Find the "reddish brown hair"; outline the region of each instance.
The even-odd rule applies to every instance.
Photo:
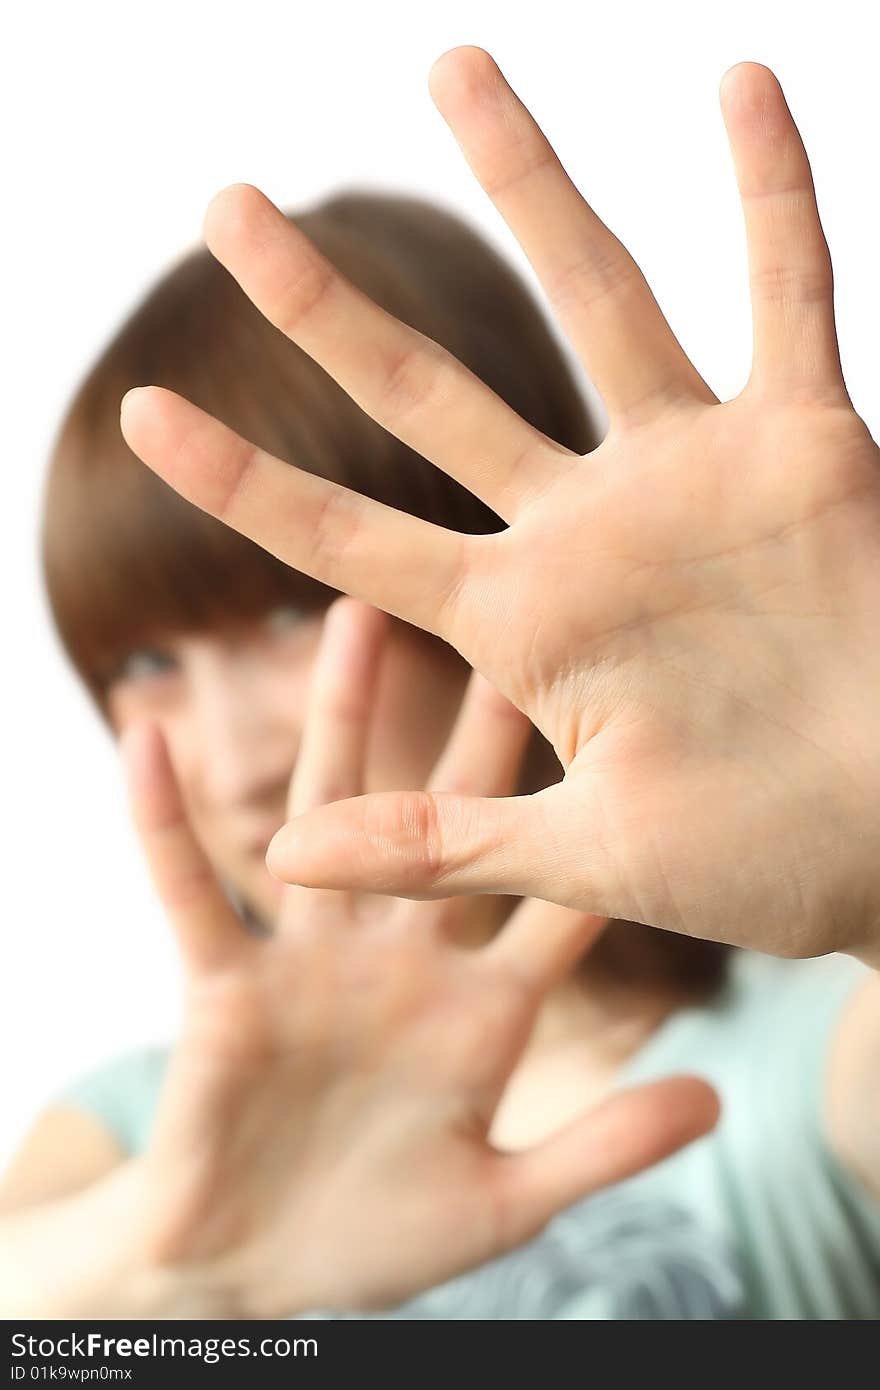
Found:
[[[118,428],[119,401],[130,387],[148,382],[172,388],[276,456],[436,524],[471,533],[501,529],[501,520],[465,489],[372,421],[312,359],[265,320],[219,263],[202,247],[189,254],[151,288],[89,371],[68,409],[53,449],[45,498],[42,552],[50,604],[64,648],[104,714],[107,685],[125,654],[169,632],[211,629],[284,603],[310,610],[327,606],[333,591],[290,569],[246,538],[184,501],[130,452]],[[458,217],[420,198],[349,190],[289,216],[345,276],[390,312],[447,348],[531,424],[570,449],[585,455],[599,443],[598,427],[537,301],[520,277],[486,241]],[[660,976],[699,991],[721,977],[721,948],[622,923],[590,957],[593,969],[605,961],[616,977]],[[543,786],[560,771],[546,744],[530,761],[531,768],[544,764]]]

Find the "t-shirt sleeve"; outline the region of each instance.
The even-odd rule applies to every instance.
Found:
[[[869,972],[861,964],[842,956],[799,962],[778,962],[778,975],[766,972],[767,986],[743,1014],[740,1057],[748,1063],[739,1072],[738,1094],[727,1119],[729,1148],[745,1179],[737,1194],[745,1227],[765,1291],[785,1314],[786,1299],[790,1299],[791,1316],[803,1316],[802,1307],[811,1305],[813,1317],[827,1317],[832,1308],[846,1309],[848,1317],[876,1317],[880,1298],[880,1203],[832,1151],[824,1118],[828,1068],[834,1040],[845,1007]]]
[[[54,1104],[66,1105],[87,1111],[106,1127],[126,1154],[132,1155],[140,1152],[146,1147],[159,1094],[168,1064],[169,1052],[167,1048],[156,1047],[130,1051],[92,1069],[59,1090],[53,1097]]]
[[[880,1203],[831,1151],[824,1120],[828,1068],[835,1036],[847,1004],[868,974],[867,968],[845,955],[793,961],[744,952],[733,955],[726,985],[713,1002],[675,1017],[628,1072],[629,1081],[685,1072],[702,1074],[719,1091],[723,1109],[717,1130],[631,1181],[689,1211],[702,1229],[725,1243],[739,1273],[746,1316],[775,1319],[873,1319],[880,1313]]]

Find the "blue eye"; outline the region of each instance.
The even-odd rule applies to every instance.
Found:
[[[130,681],[138,681],[150,679],[173,672],[177,667],[177,661],[172,653],[158,649],[143,648],[130,653],[120,664],[116,673],[115,679]]]

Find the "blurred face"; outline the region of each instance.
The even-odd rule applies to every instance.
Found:
[[[283,607],[261,619],[236,623],[220,633],[179,635],[150,648],[132,652],[108,690],[108,712],[117,734],[132,721],[149,715],[163,729],[192,824],[217,871],[261,920],[272,921],[282,888],[265,868],[264,857],[269,841],[284,820],[288,785],[298,753],[310,676],[321,633],[323,614],[303,614]],[[394,622],[382,666],[368,752],[365,791],[418,787],[424,782],[451,729],[470,671],[457,657],[403,625]]]

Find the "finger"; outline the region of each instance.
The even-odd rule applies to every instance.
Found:
[[[206,855],[190,827],[165,741],[159,726],[145,720],[129,727],[121,736],[121,750],[125,768],[132,814],[159,897],[169,916],[186,965],[194,971],[207,971],[247,949],[247,936]]]
[[[477,672],[472,672],[454,727],[426,785],[428,790],[472,796],[505,797],[515,792],[524,754],[534,727],[526,716]],[[484,920],[480,912],[474,913],[474,900],[463,895],[421,904],[422,920],[450,939],[460,938],[462,924],[473,926]]]
[[[321,643],[312,673],[301,743],[290,786],[287,811],[290,818],[327,803],[362,793],[369,729],[388,626],[381,611],[347,597],[333,603],[326,614]]]
[[[770,385],[792,391],[825,391],[848,398],[843,383],[834,318],[832,262],[820,220],[808,157],[776,76],[762,64],[746,62],[729,69],[721,82],[720,97],[746,224],[753,321],[753,353],[752,380],[762,387]]]
[[[617,1093],[546,1141],[525,1152],[500,1155],[496,1171],[498,1190],[492,1197],[504,1214],[506,1247],[518,1245],[540,1230],[556,1213],[589,1194],[623,1180],[655,1164],[713,1128],[720,1113],[719,1097],[707,1083],[695,1077],[676,1077]]]
[[[543,993],[568,976],[574,965],[592,945],[611,920],[605,916],[585,913],[536,899],[527,899],[518,907],[502,930],[483,950],[483,960],[490,969],[502,967],[515,973]]]
[[[320,364],[369,415],[411,448],[466,485],[506,520],[513,518],[519,504],[569,468],[571,454],[527,423],[483,382],[441,346],[383,309],[339,272],[298,227],[255,187],[237,184],[216,195],[205,217],[205,236],[209,248],[234,277],[263,315]]]
[[[268,847],[266,864],[281,881],[315,887],[336,887],[409,898],[440,898],[460,894],[499,893],[556,900],[569,882],[578,884],[579,901],[570,905],[606,912],[606,902],[583,902],[584,883],[595,881],[598,887],[609,876],[602,849],[582,821],[569,833],[570,817],[567,806],[550,803],[555,787],[528,797],[483,798],[428,792],[377,793],[319,808],[281,827]]]
[[[466,578],[470,547],[488,538],[463,536],[405,514],[320,477],[306,473],[256,448],[188,401],[165,388],[145,387],[129,391],[122,401],[121,428],[131,449],[183,497],[247,536],[292,567],[334,588],[352,594],[439,636],[451,636],[455,606]]]
[[[320,646],[313,667],[301,742],[289,789],[287,811],[288,818],[330,802],[359,795],[363,789],[369,731],[381,661],[388,632],[387,618],[379,609],[345,597],[332,604],[326,613]],[[280,926],[297,919],[300,913],[330,912],[347,921],[350,917],[349,893],[291,887],[284,895]]]
[[[600,393],[611,418],[646,419],[670,399],[690,398],[713,404],[717,399],[681,348],[634,259],[578,192],[539,126],[507,82],[493,58],[482,48],[464,46],[446,52],[432,67],[429,82],[432,98],[452,131],[476,177],[510,227],[531,262],[560,321]]]
[[[469,680],[453,730],[427,784],[429,790],[457,793],[476,796],[501,797],[514,792],[520,767],[533,727],[528,718],[480,674],[475,671]]]

